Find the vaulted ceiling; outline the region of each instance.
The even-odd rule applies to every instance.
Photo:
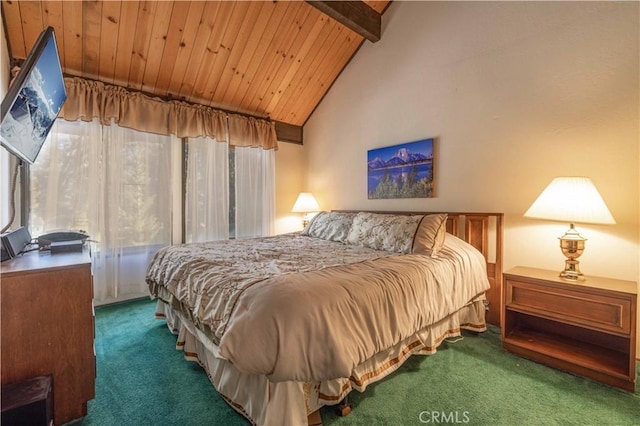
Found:
[[[54,27],[63,71],[69,75],[98,80],[166,98],[177,99],[271,119],[301,127],[319,103],[339,74],[365,40],[363,36],[324,13],[312,4],[328,2],[280,1],[15,1],[2,0],[2,11],[11,59],[15,64],[24,60],[42,30],[48,26]],[[365,1],[365,12],[374,11],[379,17],[390,1]],[[338,2],[350,7],[359,2]]]

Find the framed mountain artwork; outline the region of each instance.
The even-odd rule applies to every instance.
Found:
[[[434,140],[431,138],[397,145],[375,149],[367,151],[368,199],[429,198],[433,197],[433,182]]]

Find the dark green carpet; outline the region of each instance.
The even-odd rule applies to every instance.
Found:
[[[365,393],[351,392],[354,411],[345,418],[337,417],[330,406],[321,410],[324,425],[393,425],[458,423],[473,425],[627,425],[640,424],[640,391],[632,394],[549,368],[502,351],[498,329],[493,328],[482,335],[468,335],[460,342],[443,344],[435,355],[427,357],[416,356],[407,361],[397,373],[380,382],[368,387]],[[96,398],[88,403],[88,416],[75,424],[95,425],[248,425],[248,421],[231,409],[216,392],[202,369],[195,363],[185,361],[181,352],[174,349],[176,338],[168,330],[163,322],[153,318],[155,302],[146,300],[96,308],[96,337],[97,369]]]

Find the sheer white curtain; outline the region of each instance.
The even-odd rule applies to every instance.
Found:
[[[102,137],[102,127],[99,122],[69,122],[57,119],[35,163],[30,168],[30,197],[29,230],[34,237],[48,231],[68,229],[87,231],[92,237],[96,239],[98,211],[103,203],[96,194],[103,191],[104,182],[100,172],[103,166]]]
[[[275,215],[275,149],[265,150],[261,148],[249,147],[235,147],[235,172],[236,238],[246,238],[273,235]]]
[[[96,122],[68,122],[58,120],[41,155],[31,169],[31,199],[30,228],[34,235],[54,229],[84,229],[96,242],[92,255],[94,282],[94,298],[97,304],[113,302],[148,295],[145,277],[148,262],[158,249],[171,243],[171,144],[180,142],[174,137],[149,134],[115,126],[102,126]]]
[[[227,143],[200,137],[202,138],[190,138],[187,143],[188,151],[185,209],[185,222],[186,242],[199,242],[223,239],[229,239],[229,151]]]

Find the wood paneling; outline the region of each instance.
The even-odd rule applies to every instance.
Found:
[[[7,35],[10,51],[12,57],[24,59],[26,55],[25,45],[20,14],[20,6],[18,2],[5,2],[2,3],[2,14],[5,21],[5,31]],[[12,25],[8,25],[11,21]]]
[[[20,2],[20,14],[22,26],[22,31],[24,39],[25,50],[27,53],[30,49],[30,46],[34,45],[40,33],[44,27],[42,19],[41,4],[38,2]],[[9,26],[8,21],[6,26]]]
[[[144,72],[149,51],[150,45],[151,33],[153,26],[156,10],[157,2],[141,2],[138,9],[136,23],[136,31],[134,37],[132,56],[130,68],[128,73],[128,77],[124,82],[123,86],[135,89],[140,90],[142,86]]]
[[[98,73],[106,82],[113,83],[115,70],[116,56],[118,49],[118,41],[121,5],[120,2],[108,2],[103,2],[102,19],[100,33],[100,45]]]
[[[82,76],[94,79],[99,79],[100,47],[101,41],[100,41],[102,22],[102,8],[103,2],[99,1],[86,1],[82,3],[82,28],[80,29],[83,55],[81,59],[82,63]],[[55,33],[59,32],[58,28]],[[64,56],[63,52],[60,56]]]
[[[82,33],[78,31],[82,26],[82,4],[79,2],[61,2],[63,6],[63,36],[62,45],[58,40],[61,59],[63,63],[63,69],[68,73],[72,75],[82,75],[83,61],[83,50]],[[56,33],[59,34],[59,29]],[[56,25],[54,28],[58,29]]]
[[[137,28],[138,5],[133,2],[123,2],[118,23],[119,27],[117,42],[117,48],[115,52],[115,64],[114,73],[111,79],[114,84],[121,85],[126,85],[126,83],[134,53],[134,41]]]
[[[363,43],[363,37],[302,1],[223,1],[18,1],[2,0],[2,8],[12,60],[18,63],[26,58],[41,31],[47,26],[54,26],[63,69],[66,74],[93,79],[157,95],[259,116],[294,125],[303,125],[344,67]],[[383,13],[389,1],[365,1],[376,13]]]

